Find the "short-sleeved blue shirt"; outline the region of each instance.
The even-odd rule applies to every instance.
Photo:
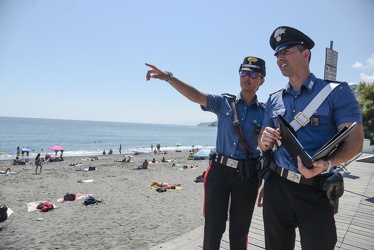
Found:
[[[230,101],[228,97],[224,95],[213,95],[207,94],[207,106],[205,107],[201,106],[202,110],[212,112],[216,114],[218,119],[218,124],[216,144],[216,149],[217,153],[230,158],[238,160],[246,160],[248,159],[236,133],[233,123],[233,112],[230,105]],[[248,145],[253,157],[256,158],[260,155],[260,153],[257,147],[258,145],[257,141],[259,133],[258,133],[264,117],[264,105],[257,101],[257,96],[252,104],[248,105],[241,99],[239,95],[236,99],[236,106],[238,117],[243,135]]]
[[[352,91],[349,87],[347,83],[342,83],[336,87],[324,101],[315,111],[307,125],[297,130],[298,139],[308,154],[313,156],[317,150],[321,147],[338,132],[337,126],[349,122],[356,122],[362,124],[362,119],[358,103]],[[263,120],[262,129],[266,127],[278,128],[277,116],[281,115],[290,123],[298,113],[303,111],[305,108],[324,87],[329,83],[324,80],[316,78],[312,73],[298,92],[293,91],[289,84],[283,89],[270,95],[266,105],[264,121]],[[282,167],[289,169],[294,172],[298,172],[297,168],[285,148],[281,146],[273,153],[277,164]]]

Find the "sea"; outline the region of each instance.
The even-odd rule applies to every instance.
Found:
[[[120,145],[122,146],[121,155],[134,154],[135,151],[148,152],[155,149],[158,143],[161,151],[176,150],[186,150],[206,148],[214,148],[216,135],[218,127],[202,126],[167,125],[136,123],[92,121],[28,118],[0,117],[0,160],[14,159],[16,157],[17,147],[30,149],[29,158],[34,157],[39,153],[49,153],[54,154],[54,151],[47,148],[57,145],[64,148],[63,156],[86,156],[101,155],[104,150],[108,153],[111,148],[114,154],[119,154]]]

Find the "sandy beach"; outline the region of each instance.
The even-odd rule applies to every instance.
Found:
[[[114,162],[122,159],[124,155],[112,155],[98,156],[98,160],[92,160],[88,157],[66,157],[64,162],[56,162],[44,163],[42,175],[34,175],[35,170],[34,159],[30,159],[30,164],[13,166],[11,161],[0,161],[0,167],[9,166],[14,173],[0,176],[0,205],[4,204],[13,210],[13,214],[4,222],[0,223],[0,249],[140,249],[147,249],[177,237],[203,225],[203,183],[193,181],[207,168],[208,160],[187,160],[188,151],[170,152],[164,155],[144,154],[132,156],[132,163]],[[102,204],[83,206],[84,198],[73,202],[65,203],[56,202],[67,193],[90,194],[98,200],[104,199]],[[27,204],[36,201],[49,201],[58,207],[47,212],[34,211],[28,212]],[[155,181],[181,184],[182,189],[158,192],[148,186]],[[134,170],[146,159],[150,162],[154,157],[158,163],[149,164],[149,169],[141,170]],[[75,171],[79,167],[87,168],[91,165],[96,167],[96,171]],[[197,168],[183,169],[183,165],[198,165]],[[174,162],[161,162],[162,156],[166,159],[174,159]],[[68,166],[73,163],[82,162],[80,166]],[[172,167],[172,163],[178,163],[177,167]]]

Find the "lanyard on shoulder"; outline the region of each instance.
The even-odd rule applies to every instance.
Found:
[[[249,159],[253,159],[252,153],[251,153],[248,145],[246,142],[241,130],[240,123],[238,117],[236,108],[235,101],[232,97],[228,100],[230,101],[230,105],[232,109],[233,113],[233,123],[234,127],[239,139],[239,141],[241,144],[246,154]]]

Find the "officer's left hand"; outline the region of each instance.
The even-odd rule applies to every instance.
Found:
[[[301,174],[306,178],[308,179],[320,174],[320,173],[325,172],[328,167],[328,162],[321,159],[313,162],[313,167],[310,169],[305,166],[302,161],[300,157],[299,156],[297,157],[298,163],[298,169]]]

